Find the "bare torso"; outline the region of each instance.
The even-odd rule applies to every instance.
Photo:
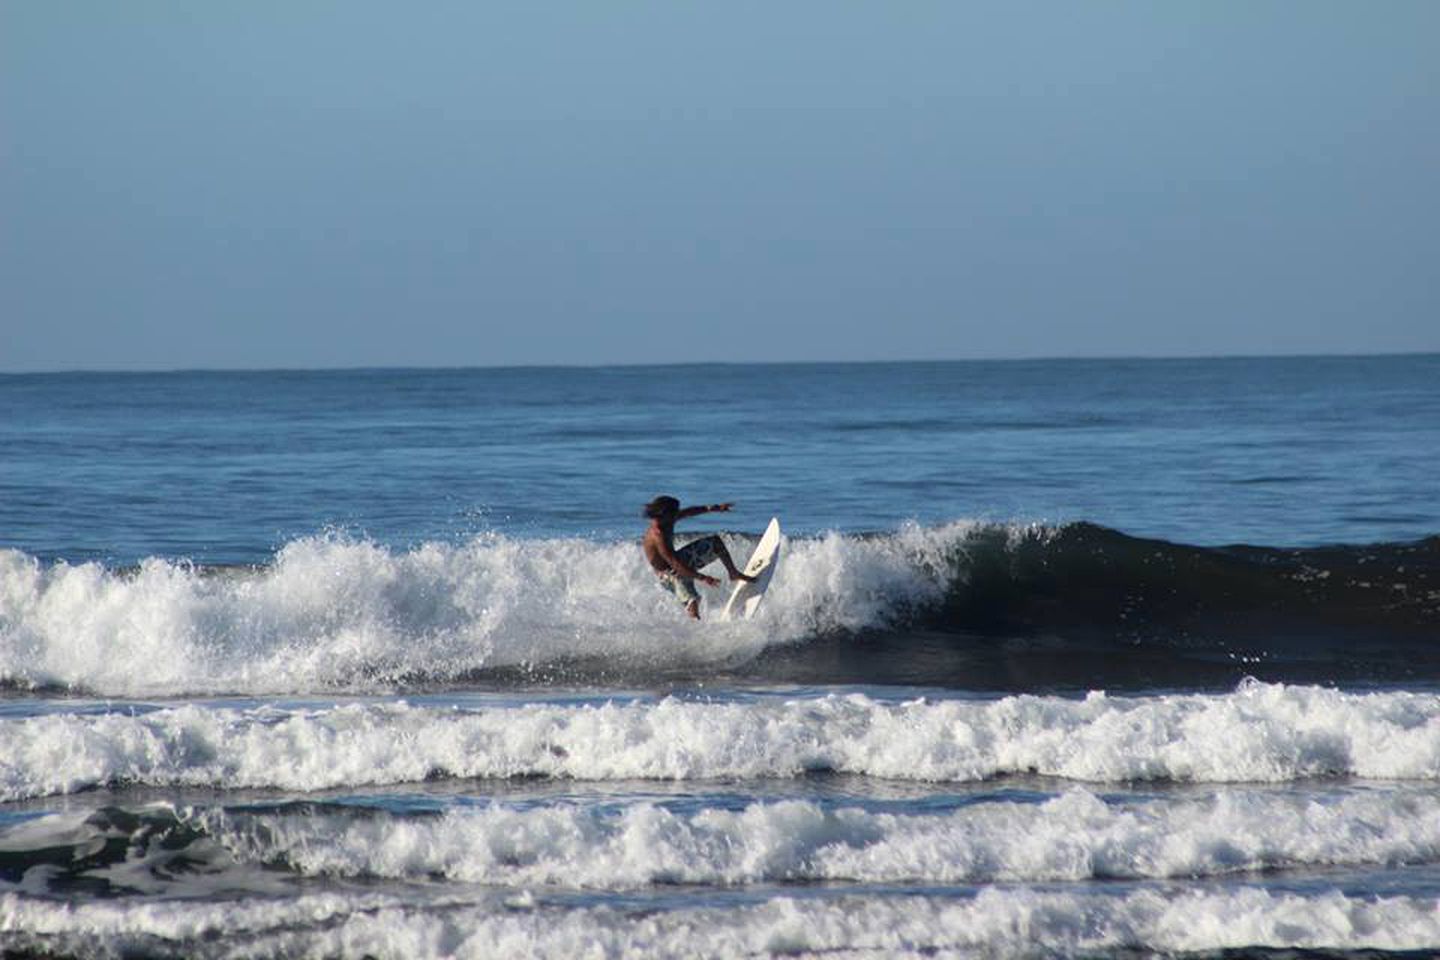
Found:
[[[651,523],[645,532],[642,542],[642,550],[648,562],[657,573],[667,573],[673,569],[670,559],[674,554],[673,544],[674,530],[673,524],[663,524],[658,520]]]

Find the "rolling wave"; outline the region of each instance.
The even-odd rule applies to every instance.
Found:
[[[421,882],[430,880],[557,889],[627,891],[676,884],[734,887],[764,883],[967,884],[1226,878],[1263,872],[1391,866],[1430,868],[1440,861],[1440,799],[1426,789],[1341,790],[1286,797],[1251,788],[1225,788],[1200,796],[1112,799],[1078,786],[1046,800],[990,799],[941,813],[897,813],[795,800],[728,807],[660,804],[566,803],[542,806],[493,802],[438,811],[400,812],[358,799],[339,804],[302,801],[195,806],[167,803],[45,814],[0,829],[0,886],[24,884],[53,893],[85,886],[91,895],[157,894],[223,875],[227,886],[266,892],[304,877]]]
[[[1247,674],[1275,681],[1440,679],[1440,537],[1407,543],[1303,548],[1189,546],[1136,538],[1085,522],[1055,527],[960,522],[870,535],[831,535],[786,541],[783,565],[755,621],[689,624],[656,584],[633,543],[486,537],[401,550],[342,536],[308,537],[286,545],[268,566],[212,569],[154,557],[121,571],[98,564],[44,563],[17,550],[0,550],[0,687],[128,696],[405,689],[480,684],[686,681],[721,675],[763,682],[892,683],[1001,689],[1231,685]],[[743,556],[756,538],[727,533],[733,551]],[[706,588],[706,611],[718,610],[725,593]]]
[[[1363,958],[1432,956],[1440,931],[1433,896],[1351,894],[1338,890],[1126,888],[1103,890],[997,887],[954,898],[922,893],[817,897],[798,890],[763,897],[715,893],[702,905],[641,901],[628,907],[576,904],[546,892],[505,894],[483,889],[444,894],[418,887],[398,893],[362,889],[310,891],[294,897],[164,901],[80,899],[60,911],[46,900],[0,891],[0,912],[11,921],[0,933],[0,947],[19,956],[88,957],[104,953],[127,956],[222,958],[260,956],[401,956],[413,958],[524,956],[707,956],[948,957],[1111,957],[1128,960],[1137,956]]]
[[[1411,543],[1303,548],[1189,546],[1132,537],[1094,524],[1076,523],[1028,537],[1000,536],[988,529],[965,541],[954,581],[942,609],[922,619],[935,626],[1002,634],[1091,633],[1136,642],[1182,643],[1205,637],[1270,641],[1290,637],[1440,639],[1440,536]]]
[[[1281,782],[1326,777],[1440,781],[1440,695],[1404,692],[1356,693],[1250,682],[1229,693],[1115,697],[1095,692],[1082,699],[1026,695],[987,700],[920,698],[897,702],[856,693],[738,700],[686,699],[536,703],[360,702],[323,706],[179,706],[141,709],[132,703],[89,713],[64,712],[0,721],[0,803],[125,785],[218,789],[319,790],[452,779],[503,779],[707,781],[726,778],[783,780],[830,772],[927,783],[974,783],[1008,775],[1038,775],[1085,782],[1144,781],[1200,783]]]

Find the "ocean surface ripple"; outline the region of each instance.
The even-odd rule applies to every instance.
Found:
[[[21,958],[566,957],[1085,958],[1089,960],[1417,960],[1440,952],[1440,368],[1440,356],[1403,357],[0,376],[0,956]],[[702,587],[704,621],[690,623],[641,558],[639,505],[661,492],[692,502],[738,500],[734,513],[688,519],[678,538],[717,533],[742,557],[773,514],[785,530],[779,570],[754,620],[721,622],[726,587]]]

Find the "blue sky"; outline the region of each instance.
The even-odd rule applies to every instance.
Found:
[[[0,7],[0,369],[461,365],[1440,351],[1440,4],[1432,2],[978,3],[498,3],[256,2],[220,4],[12,1]]]

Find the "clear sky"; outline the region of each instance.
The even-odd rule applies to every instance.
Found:
[[[1440,351],[1440,3],[1433,0],[1126,2],[524,2],[0,0],[0,369],[365,366]]]

